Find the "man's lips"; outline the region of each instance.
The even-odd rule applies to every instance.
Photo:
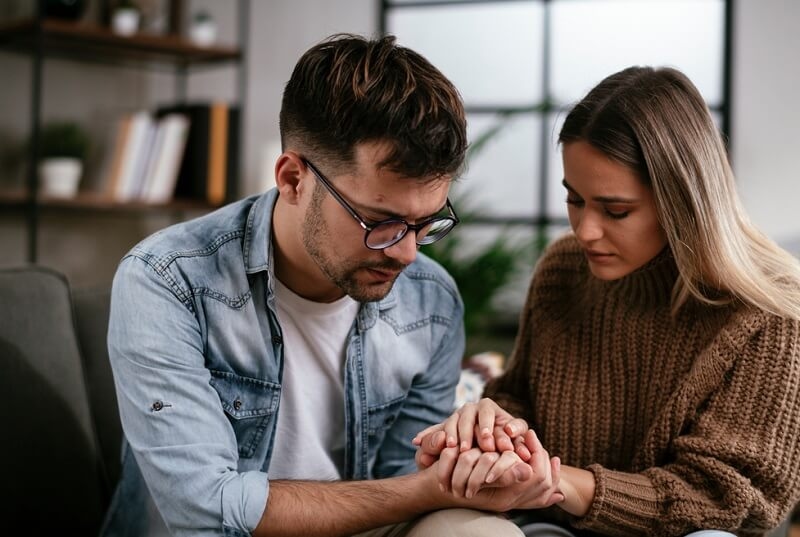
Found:
[[[367,267],[367,270],[377,279],[386,281],[391,280],[395,278],[400,274],[401,270],[382,269]]]

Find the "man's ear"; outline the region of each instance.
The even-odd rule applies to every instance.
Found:
[[[276,185],[279,191],[281,199],[290,204],[297,204],[305,185],[303,179],[306,167],[299,155],[293,151],[285,151],[278,159],[275,166],[275,175]]]

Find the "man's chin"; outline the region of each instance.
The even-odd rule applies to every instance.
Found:
[[[358,283],[347,288],[343,289],[350,297],[358,302],[376,302],[381,300],[387,296],[393,287],[396,278],[390,281],[377,283],[376,282],[362,283]]]

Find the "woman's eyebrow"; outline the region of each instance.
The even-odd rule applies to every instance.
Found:
[[[639,201],[637,199],[621,197],[622,196],[597,196],[592,198],[593,201],[604,203],[631,204],[637,203]],[[573,194],[580,196],[569,184],[564,178],[562,181],[562,185]]]

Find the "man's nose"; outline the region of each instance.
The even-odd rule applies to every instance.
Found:
[[[415,260],[417,253],[416,235],[414,231],[409,230],[409,232],[399,241],[383,250],[384,254],[404,265],[409,265]]]

